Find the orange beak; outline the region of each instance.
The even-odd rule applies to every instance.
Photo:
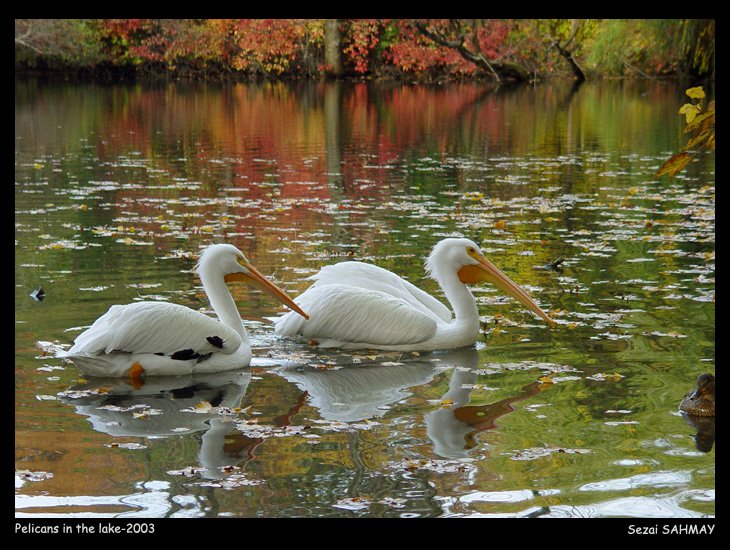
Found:
[[[478,264],[465,266],[460,269],[458,273],[459,279],[466,284],[474,284],[483,281],[489,282],[499,289],[517,300],[526,307],[543,319],[552,327],[556,326],[556,322],[547,315],[527,292],[515,283],[481,254],[477,253],[471,256],[478,261]]]
[[[248,271],[248,273],[236,272],[225,275],[224,279],[226,283],[238,281],[250,284],[269,294],[285,305],[305,318],[309,320],[309,315],[304,312],[284,291],[268,280],[255,268],[250,264],[246,263],[244,266]]]

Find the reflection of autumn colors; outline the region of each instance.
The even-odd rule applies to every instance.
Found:
[[[476,436],[478,433],[496,428],[496,420],[500,417],[514,411],[513,403],[535,396],[540,393],[544,386],[540,382],[536,381],[523,387],[520,393],[515,396],[501,400],[497,402],[489,404],[474,406],[463,406],[456,408],[453,412],[457,419],[473,427],[475,429],[465,435],[466,446],[467,450],[473,448],[477,445]]]
[[[545,505],[556,515],[608,514],[628,509],[686,516],[714,514],[714,444],[703,434],[701,455],[691,439],[700,427],[689,427],[675,409],[699,368],[714,372],[715,345],[714,158],[701,158],[671,182],[652,179],[663,159],[686,140],[677,102],[684,89],[665,82],[588,82],[576,89],[559,83],[497,90],[473,83],[444,86],[392,86],[381,83],[304,83],[112,85],[18,82],[16,86],[15,220],[15,409],[16,470],[32,472],[16,491],[20,513],[141,513],[120,499],[167,500],[167,515],[293,516],[393,515],[521,515]],[[164,438],[101,433],[58,394],[81,382],[77,370],[38,348],[41,341],[64,346],[113,304],[156,298],[213,313],[192,270],[201,246],[222,240],[236,244],[265,275],[296,297],[319,267],[352,258],[381,265],[441,299],[437,286],[423,272],[423,257],[438,239],[456,234],[476,239],[496,266],[543,298],[561,327],[548,331],[488,286],[473,288],[485,329],[470,362],[437,365],[424,355],[424,373],[399,394],[375,404],[376,382],[338,398],[279,375],[270,364],[300,355],[310,380],[345,375],[307,346],[292,348],[274,337],[268,319],[283,311],[276,302],[244,285],[230,285],[259,361],[240,407],[246,411],[228,433],[205,429],[234,470],[224,479],[258,484],[220,488],[177,472],[200,465],[203,430]],[[326,418],[329,410],[352,408],[359,402],[373,402],[367,421]],[[360,497],[371,504],[357,513],[332,506],[345,497]],[[557,373],[548,393],[531,383],[539,372]],[[39,285],[47,292],[43,303],[28,296]],[[152,426],[160,415],[138,419],[141,426]],[[560,273],[546,266],[563,257]],[[395,355],[375,362],[406,362]],[[405,366],[377,365],[393,373]],[[588,449],[590,453],[563,453],[559,450]],[[383,505],[384,496],[404,500]]]
[[[478,187],[491,163],[474,170],[467,165],[452,165],[453,157],[495,158],[503,154],[572,153],[579,145],[578,140],[592,139],[603,112],[592,108],[611,100],[585,86],[578,92],[566,85],[527,90],[497,90],[477,83],[448,86],[376,86],[364,83],[346,87],[341,83],[274,83],[222,86],[206,84],[112,87],[91,89],[91,103],[72,96],[50,106],[47,97],[54,89],[26,87],[27,106],[19,106],[18,125],[39,124],[24,117],[25,109],[46,109],[43,126],[31,130],[40,150],[74,119],[74,136],[63,146],[69,148],[64,164],[65,177],[86,189],[88,198],[78,216],[79,226],[93,235],[107,235],[126,242],[152,242],[158,250],[168,249],[182,237],[194,245],[215,238],[233,242],[266,267],[283,240],[292,252],[303,253],[300,236],[341,231],[339,240],[361,244],[360,255],[377,254],[379,246],[391,244],[394,226],[409,226],[408,219],[379,214],[379,208],[423,178],[410,165],[414,159],[433,159],[433,169],[462,185]],[[634,120],[662,119],[659,113],[638,117],[635,112],[656,109],[654,101],[632,104],[621,132],[634,132]],[[96,156],[94,172],[74,160],[73,155]],[[430,176],[428,192],[439,192],[441,176]],[[670,91],[657,85],[648,92],[659,99]],[[577,93],[592,94],[594,101],[574,102]],[[556,133],[568,135],[566,143],[555,139]],[[109,191],[97,191],[101,182]],[[505,190],[517,195],[518,187]],[[447,204],[443,214],[453,214]]]

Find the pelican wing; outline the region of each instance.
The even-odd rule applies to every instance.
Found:
[[[374,265],[355,261],[346,261],[340,263],[324,267],[316,274],[311,277],[315,282],[313,286],[333,284],[341,284],[386,293],[407,303],[429,315],[446,322],[452,319],[452,312],[441,302],[401,277],[387,270]]]
[[[436,332],[438,321],[422,307],[416,307],[409,301],[394,296],[386,292],[344,284],[318,284],[312,286],[295,300],[310,316],[309,320],[290,313],[276,320],[275,329],[278,334],[307,340],[314,339],[321,343],[325,341],[334,343],[360,343],[374,346],[412,344],[430,339]]]
[[[74,345],[67,354],[109,354],[116,351],[139,353],[171,354],[189,349],[198,354],[216,352],[227,354],[234,353],[241,344],[241,337],[236,331],[213,318],[184,306],[162,302],[137,302],[132,304],[112,306],[107,312],[96,320],[92,326],[76,338]]]

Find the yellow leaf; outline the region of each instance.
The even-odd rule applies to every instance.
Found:
[[[691,159],[691,155],[685,151],[671,156],[667,161],[666,160],[656,173],[657,178],[665,174],[670,176],[670,178],[675,176],[679,172],[684,169]]]
[[[692,121],[697,115],[700,111],[699,107],[693,104],[685,103],[680,109],[678,113],[685,115],[686,120],[687,124],[691,123]]]
[[[705,94],[703,88],[700,86],[696,87],[694,87],[686,90],[686,95],[691,98],[701,99],[705,98]]]
[[[691,124],[689,121],[686,130],[685,128],[685,133],[689,133],[690,131],[694,130],[699,127],[701,130],[705,130],[712,126],[714,127],[715,117],[715,111],[709,111],[697,116],[692,119]]]

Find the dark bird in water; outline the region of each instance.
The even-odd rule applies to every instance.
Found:
[[[682,411],[694,416],[711,417],[715,417],[715,377],[708,373],[704,373],[698,376],[696,387],[686,395],[679,407]]]
[[[46,294],[42,287],[37,288],[31,292],[30,296],[35,300],[39,302],[42,302],[45,297]]]

